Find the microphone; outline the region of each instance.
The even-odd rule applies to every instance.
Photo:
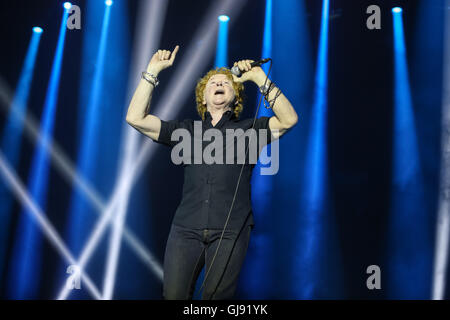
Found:
[[[252,62],[251,65],[252,68],[257,66],[261,66],[261,65],[266,63],[270,61],[272,59],[268,58],[267,59],[263,59],[255,62]],[[233,66],[231,69],[231,73],[238,77],[239,77],[243,74],[242,73],[238,66]]]

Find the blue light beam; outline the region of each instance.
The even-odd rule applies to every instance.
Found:
[[[108,29],[110,21],[111,9],[113,7],[106,5],[101,28],[100,42],[97,37],[88,38],[92,41],[85,40],[90,47],[98,43],[98,48],[96,51],[95,63],[96,67],[92,78],[91,82],[83,78],[81,86],[82,90],[88,89],[87,103],[82,103],[84,110],[81,117],[82,121],[81,133],[77,164],[77,172],[86,179],[91,180],[95,180],[96,167],[98,156],[98,145],[100,118],[103,108],[100,104],[103,87],[103,78],[108,35]],[[90,209],[89,202],[82,190],[74,186],[69,211],[69,222],[68,226],[69,240],[70,247],[76,255],[80,254],[82,243],[88,234],[87,229],[90,224],[87,222],[92,220],[92,216],[88,210]],[[89,84],[85,86],[86,80]],[[85,36],[90,37],[90,35]]]
[[[10,112],[2,133],[1,138],[0,150],[3,150],[4,155],[12,167],[16,168],[18,164],[21,146],[21,141],[23,130],[23,123],[20,119],[26,112],[30,91],[30,89],[34,73],[36,59],[43,29],[39,32],[34,28],[29,46],[27,52],[14,97],[11,106]],[[0,275],[3,275],[3,268],[6,264],[5,260],[6,246],[8,242],[10,223],[10,212],[12,204],[12,200],[4,183],[0,181],[0,249]]]
[[[263,39],[262,58],[263,59],[270,57],[272,57],[272,22],[273,20],[272,15],[273,9],[272,0],[266,0],[266,4],[265,19]],[[259,116],[271,116],[273,113],[266,108],[259,108]],[[262,68],[268,75],[270,63],[265,63],[267,64],[262,65]],[[261,93],[258,93],[257,101],[259,101]]]
[[[266,253],[272,249],[272,242],[268,233],[254,233],[253,238],[252,245],[255,249],[248,251],[252,259],[248,259],[250,265],[248,270],[251,270],[245,278],[247,282],[245,287],[247,291],[247,296],[257,292],[261,295],[265,295],[269,290],[271,283],[268,281],[259,281],[270,273],[270,265],[267,261]],[[253,171],[251,184],[252,188],[252,207],[257,220],[266,221],[267,216],[270,215],[271,195],[273,191],[273,184],[274,176],[268,175],[260,175],[261,169],[261,164],[259,160]],[[272,0],[266,0],[264,29],[262,53],[262,58],[272,57],[272,31],[273,11]],[[273,115],[273,112],[263,106],[259,108],[258,116],[265,116],[269,117]],[[262,65],[263,70],[268,74],[270,63]],[[256,103],[258,103],[262,97],[258,90]],[[269,153],[271,149],[270,143],[266,148]],[[247,273],[247,269],[243,269],[243,274]],[[262,153],[267,152],[262,149]]]
[[[393,155],[391,191],[391,217],[389,235],[389,269],[388,273],[389,297],[395,299],[428,299],[430,292],[429,287],[431,275],[426,272],[427,261],[426,257],[427,243],[425,230],[427,225],[423,194],[423,183],[417,143],[414,115],[408,71],[406,49],[402,16],[401,10],[393,10],[394,46],[394,109]]]
[[[229,17],[225,15],[220,15],[218,18],[219,23],[217,40],[216,49],[215,62],[214,67],[217,68],[224,67],[228,67],[227,61],[228,59],[228,27]],[[203,268],[197,279],[196,286],[194,293],[194,299],[199,298],[201,293],[200,288],[204,280],[205,268]]]
[[[215,66],[216,68],[221,67],[228,67],[227,63],[228,57],[228,30],[229,16],[222,15],[218,17],[219,25],[216,51]]]
[[[324,251],[325,239],[323,230],[327,221],[326,212],[327,208],[326,203],[328,188],[327,165],[326,161],[327,157],[326,150],[327,146],[326,135],[327,100],[328,33],[329,23],[329,0],[323,0],[320,34],[315,79],[314,99],[310,123],[309,137],[307,146],[305,172],[305,181],[303,187],[305,189],[302,214],[305,215],[305,231],[302,236],[302,247],[297,264],[302,266],[303,277],[297,295],[302,299],[309,299],[317,297],[322,276],[320,269],[322,261],[319,260],[319,252]]]
[[[40,255],[41,247],[41,239],[35,223],[29,216],[27,208],[23,208],[20,216],[13,250],[13,254],[9,274],[8,297],[12,299],[28,299],[36,297],[39,284],[39,277],[41,265]],[[66,31],[66,22],[68,18],[68,11],[65,9],[60,29],[58,42],[52,67],[44,105],[40,128],[41,134],[45,143],[51,143],[55,116],[63,56]],[[36,203],[44,210],[46,206],[45,200],[47,188],[49,164],[48,161],[48,154],[42,146],[38,145],[35,150],[33,157],[31,170],[28,181],[28,189],[31,196]]]
[[[33,30],[33,32],[39,34],[43,33],[43,29],[39,27],[34,27]]]

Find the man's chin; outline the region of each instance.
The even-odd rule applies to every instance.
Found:
[[[223,102],[219,102],[215,103],[212,104],[212,107],[217,110],[225,109],[229,104],[228,102],[224,101]]]

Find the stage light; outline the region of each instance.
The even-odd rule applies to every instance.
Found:
[[[218,19],[219,21],[218,34],[216,48],[215,68],[227,67],[228,63],[227,61],[228,53],[228,20],[229,20],[228,16],[221,15]]]
[[[109,0],[105,1],[105,4],[108,6],[112,6],[113,5],[113,1],[112,0]]]
[[[425,87],[433,88],[433,92],[427,92],[426,96],[422,90],[420,95],[426,97],[431,94],[437,96],[434,92],[436,87],[431,81],[438,78],[442,83],[442,92],[440,96],[429,100],[434,101],[429,105],[435,105],[435,99],[440,99],[441,109],[441,145],[440,176],[439,196],[437,214],[435,219],[436,227],[433,272],[432,295],[432,300],[441,300],[448,299],[449,274],[449,270],[450,220],[450,158],[447,151],[450,150],[450,78],[450,0],[446,0],[446,5],[447,9],[444,14],[443,22],[440,22],[441,16],[441,10],[438,6],[434,9],[428,2],[422,4],[426,8],[421,8],[420,13],[424,15],[420,24],[420,29],[425,31],[423,35],[424,39],[419,39],[419,46],[423,51],[426,47],[426,51],[421,53],[418,57],[421,58],[425,53],[428,57],[431,52],[435,56],[432,63],[425,59],[423,67],[429,70],[437,70],[436,62],[442,64],[442,77],[431,73],[421,76],[421,80],[427,83]],[[444,38],[442,54],[441,58],[435,50],[440,50],[438,45],[442,40]],[[443,35],[439,34],[439,30],[443,30]]]
[[[218,18],[219,23],[217,40],[216,45],[216,54],[215,59],[214,68],[228,67],[228,25],[229,17],[225,15],[219,15]],[[197,284],[194,293],[194,298],[196,293],[200,293],[202,288],[201,284],[204,282],[205,268],[203,268],[197,280]],[[208,274],[207,270],[205,274]]]
[[[395,13],[401,13],[402,12],[402,8],[398,7],[394,7],[393,9],[392,7],[392,12]]]
[[[230,18],[226,15],[220,15],[218,18],[219,21],[224,22],[228,22]]]
[[[76,171],[74,165],[64,153],[59,145],[54,141],[50,144],[46,142],[40,133],[36,120],[28,113],[24,113],[10,107],[14,104],[12,94],[5,81],[0,76],[0,104],[6,112],[11,111],[16,121],[24,123],[25,132],[34,143],[42,146],[51,157],[53,163],[60,174],[70,183],[77,187],[89,201],[92,206],[96,209],[95,213],[102,214],[108,211],[107,205],[95,189],[82,177]],[[160,278],[162,279],[162,269],[156,259],[131,230],[127,227],[124,228],[124,240],[134,251],[144,264]],[[110,198],[114,201],[110,201],[110,207],[114,209],[118,204],[117,192]],[[112,220],[107,220],[108,224],[112,224]],[[8,129],[4,132],[10,132]],[[19,108],[23,109],[23,105]]]
[[[246,265],[242,270],[242,279],[246,279],[243,291],[250,297],[257,293],[257,298],[263,299],[267,297],[269,283],[255,280],[260,279],[270,276],[270,259],[261,259],[261,252],[263,248],[269,252],[273,249],[272,243],[269,239],[269,234],[263,233],[253,236],[253,245],[257,250],[249,250]],[[271,197],[269,196],[273,191],[275,176],[271,175],[262,175],[257,173],[261,172],[262,166],[259,160],[253,171],[251,183],[252,204],[253,212],[258,218],[258,220],[265,221],[269,218]],[[272,57],[272,44],[274,40],[272,36],[272,23],[275,18],[273,15],[273,0],[266,0],[263,40],[261,58]],[[272,111],[266,108],[260,108],[257,116],[272,116]],[[303,22],[297,17],[294,19],[284,22],[292,28],[291,22],[296,24]],[[296,28],[297,31],[294,36],[301,39],[304,28]],[[262,65],[263,70],[268,74],[269,63]],[[257,100],[254,102],[259,103],[262,95],[258,92]],[[303,52],[302,48],[298,50],[294,52]],[[300,14],[301,8],[295,12]],[[200,286],[197,287],[195,291],[199,291]],[[266,148],[271,149],[270,143]],[[287,3],[282,3],[281,7]],[[298,62],[304,60],[294,60]],[[260,153],[263,154],[264,150]]]
[[[125,147],[125,152],[121,152],[122,157],[119,161],[121,167],[119,172],[115,191],[119,191],[113,199],[119,199],[116,206],[112,231],[110,234],[108,250],[103,283],[103,299],[107,300],[112,299],[116,280],[116,275],[118,266],[125,221],[127,214],[129,201],[133,184],[133,178],[129,178],[129,172],[133,172],[133,155],[138,152],[140,135],[126,124],[126,131],[125,138],[129,142],[121,141]],[[168,5],[167,2],[156,1],[145,1],[141,6],[140,14],[138,18],[138,23],[140,26],[137,36],[136,42],[138,49],[138,56],[133,59],[131,76],[128,87],[129,96],[131,97],[135,90],[139,80],[134,75],[142,70],[147,64],[153,54],[158,48],[158,44],[161,37]],[[153,269],[158,280],[162,281],[163,275],[162,268],[159,266]]]
[[[86,61],[83,65],[89,65],[89,61],[95,61],[96,67],[94,73],[86,72],[83,66],[80,89],[88,94],[81,94],[79,108],[80,114],[84,114],[84,120],[80,125],[80,139],[77,157],[77,172],[86,179],[93,181],[98,179],[99,173],[94,164],[100,161],[100,152],[106,152],[100,144],[100,133],[97,129],[100,125],[102,112],[106,102],[101,100],[105,90],[104,81],[109,77],[105,69],[105,60],[108,54],[108,49],[114,46],[128,36],[125,31],[126,25],[122,26],[123,33],[114,32],[110,23],[112,13],[111,6],[113,1],[106,1],[103,6],[101,2],[93,2],[89,4],[88,10],[102,14],[103,17],[95,15],[89,16],[91,31],[95,36],[87,33],[84,37],[85,54],[82,58]],[[94,223],[94,218],[91,213],[92,207],[83,193],[78,187],[74,185],[69,208],[69,217],[67,225],[67,231],[70,244],[76,254],[80,254],[77,264],[80,268],[84,268],[86,259],[86,252],[83,248],[83,244],[90,232],[86,227],[87,221]],[[92,232],[98,235],[99,225],[107,226],[114,212],[114,208],[103,214],[95,225]],[[110,158],[102,161],[103,170],[114,171],[112,163],[115,160]],[[120,4],[116,14],[116,21],[119,25],[124,13],[120,8],[124,3]],[[65,291],[57,298],[62,300],[69,291]],[[89,245],[95,242],[97,238],[88,241]],[[111,33],[115,33],[115,38],[108,37]],[[120,53],[113,52],[109,57]],[[121,68],[120,64],[115,68]],[[93,251],[87,251],[89,255]]]
[[[302,226],[306,231],[300,241],[302,243],[295,264],[302,267],[306,273],[303,277],[303,285],[298,287],[298,299],[313,299],[318,295],[321,281],[336,281],[336,274],[325,280],[319,270],[319,266],[327,264],[331,262],[335,264],[334,258],[331,252],[335,251],[332,247],[336,242],[332,233],[324,231],[334,225],[332,219],[329,195],[329,180],[327,146],[328,80],[328,49],[329,27],[329,0],[323,0],[321,23],[315,74],[315,85],[313,95],[313,105],[311,110],[309,136],[307,143],[303,188],[308,190],[301,203],[301,214],[306,216],[307,225]],[[331,254],[324,257],[317,253],[325,250]],[[331,294],[331,283],[328,293]]]
[[[186,49],[183,60],[177,62],[178,66],[172,79],[177,79],[171,81],[160,100],[165,102],[157,105],[153,108],[156,116],[162,119],[172,118],[179,112],[182,105],[190,95],[188,88],[185,83],[191,83],[194,90],[196,81],[201,75],[199,71],[206,66],[205,62],[209,59],[214,49],[214,42],[215,28],[213,27],[217,22],[217,12],[231,11],[238,14],[247,1],[231,0],[229,1],[218,1],[209,11],[206,18],[194,36],[192,43],[201,44],[202,50],[198,50],[198,47],[191,46]],[[138,155],[133,162],[132,167],[136,175],[132,177],[133,183],[140,174],[144,164],[148,162],[154,154],[155,144],[146,139],[139,151]],[[128,146],[137,144],[133,140],[137,138],[136,130],[127,128],[127,134],[126,141],[124,145]]]
[[[124,195],[128,196],[132,183],[131,179],[137,176],[136,171],[139,167],[134,167],[124,175],[122,174],[111,197],[114,201],[110,201],[102,213],[101,218],[96,224],[85,246],[83,247],[82,252],[76,264],[80,269],[84,269],[98,245],[108,225],[112,225],[116,230],[116,227],[122,228],[118,221],[113,217],[115,212],[121,210],[119,206],[123,206]],[[158,279],[162,281],[163,275],[162,267],[158,263],[143,246],[138,243],[136,238],[131,233],[124,230],[124,237],[151,269],[156,274]],[[66,286],[63,286],[57,298],[59,300],[65,300],[70,292]],[[114,278],[108,282],[108,287],[114,282]],[[104,289],[103,298],[105,299],[109,299],[105,293]],[[111,265],[109,262],[107,265]]]
[[[173,81],[169,85],[160,101],[164,101],[164,108],[160,108],[158,105],[153,108],[158,116],[162,119],[167,119],[167,117],[174,117],[179,111],[179,107],[183,105],[183,100],[189,96],[189,90],[187,90],[186,83],[190,84],[194,87],[197,79],[200,75],[198,70],[201,70],[206,65],[207,57],[214,51],[215,38],[218,12],[230,11],[237,12],[242,8],[246,1],[230,0],[232,1],[216,1],[206,15],[206,18],[203,24],[199,27],[197,32],[193,39],[192,43],[197,43],[201,40],[203,49],[199,50],[193,46],[188,47],[184,55],[184,59],[177,63],[177,68],[173,77]],[[121,226],[125,216],[126,205],[132,186],[142,167],[140,164],[146,163],[154,153],[154,144],[147,139],[140,149],[140,151],[129,146],[138,146],[138,141],[139,137],[133,129],[128,126],[124,146],[127,146],[123,161],[124,167],[128,172],[119,180],[120,188],[126,190],[127,196],[125,197],[123,193],[120,193],[121,200],[124,204],[121,210],[115,214],[117,221],[112,240],[111,251],[112,263],[117,257],[116,252],[119,248],[117,240],[120,239]],[[116,261],[112,264],[107,263],[111,271],[105,275],[104,299],[111,298],[115,275]],[[134,156],[135,152],[139,152],[138,157]],[[162,109],[162,114],[157,113]],[[136,172],[132,174],[128,173],[133,171]]]
[[[162,114],[155,113],[163,119],[178,113],[178,109],[189,95],[185,83],[192,83],[195,87],[195,81],[199,75],[195,73],[203,67],[198,65],[204,65],[207,58],[213,51],[215,30],[214,26],[217,22],[217,11],[227,11],[239,12],[246,1],[233,0],[228,2],[218,1],[213,7],[204,22],[199,28],[197,33],[194,37],[193,43],[199,43],[201,38],[205,50],[198,50],[194,45],[187,49],[185,56],[178,67],[173,78],[178,80],[171,82],[161,101],[166,100],[164,105],[172,108],[161,108],[157,105],[154,110],[162,109]],[[139,152],[130,163],[130,154],[123,160],[124,168],[129,167],[127,177],[120,178],[105,210],[102,214],[102,221],[94,228],[94,232],[90,237],[87,244],[83,249],[82,257],[79,261],[88,262],[99,241],[111,219],[111,210],[116,210],[118,206],[121,211],[127,208],[120,203],[127,201],[123,194],[124,192],[129,193],[144,167],[154,154],[154,144],[146,140],[138,151],[139,134],[127,125],[122,145],[126,153]],[[158,276],[162,281],[162,271],[155,259],[147,254],[144,258],[142,245],[139,249],[135,237],[124,229],[123,237],[137,250],[139,254]],[[111,295],[115,279],[115,262],[117,255],[113,252],[118,249],[118,245],[113,246],[111,263],[107,264],[111,271],[107,273],[105,281],[104,298],[107,299]],[[115,215],[120,218],[112,223],[118,226],[116,235],[121,233],[121,221],[124,215],[119,212]],[[63,287],[59,294],[57,299],[65,299],[69,292]],[[141,65],[145,67],[148,62],[146,59]]]
[[[65,2],[63,5],[63,6],[66,10],[70,10],[72,8],[72,4],[69,2]]]
[[[426,266],[431,257],[431,249],[427,248],[429,239],[427,221],[426,208],[423,185],[423,176],[418,145],[413,104],[407,58],[407,51],[402,14],[392,14],[393,23],[394,91],[393,111],[392,156],[391,196],[389,230],[388,234],[389,260],[387,271],[387,280],[389,284],[388,299],[429,299],[429,280]],[[412,284],[411,279],[415,279]]]
[[[115,187],[107,205],[103,205],[101,217],[95,224],[90,233],[80,237],[79,232],[74,232],[78,239],[74,237],[77,247],[87,239],[87,243],[81,249],[78,264],[82,267],[88,263],[108,226],[112,226],[112,233],[110,238],[104,277],[103,299],[112,299],[114,287],[122,237],[127,241],[156,276],[157,280],[162,281],[163,274],[161,265],[137,240],[125,226],[124,220],[118,217],[125,217],[130,192],[127,188],[132,183],[120,172]],[[142,70],[147,64],[158,45],[164,23],[167,2],[162,2],[158,0],[144,1],[139,8],[138,27],[136,43],[139,45],[132,50],[138,55],[133,58],[133,70]],[[85,123],[81,130],[87,133],[82,136],[81,146],[85,145],[93,150],[80,149],[80,153],[85,155],[79,158],[87,160],[81,165],[83,176],[90,175],[91,179],[95,179],[94,172],[89,173],[89,162],[98,157],[93,149],[92,138],[97,139],[94,130],[99,120],[99,106],[95,106],[99,103],[98,97],[101,92],[95,93],[101,89],[101,81],[94,81],[103,77],[94,77],[93,86],[87,81],[81,81],[86,90],[91,92],[91,97],[85,104],[82,100],[80,105],[92,105],[88,110],[88,118],[92,125]],[[91,218],[83,215],[90,213],[78,205],[81,194],[73,200],[75,206],[71,213],[72,222],[67,225],[72,233],[75,225],[82,229],[84,224],[84,218]],[[121,167],[119,171],[133,174],[133,170],[127,170],[131,159],[119,160]],[[137,86],[136,77],[130,77],[130,96]],[[70,291],[63,287],[58,296],[58,299],[66,299]],[[118,45],[113,40],[109,40],[108,46]],[[106,27],[103,27],[102,35],[107,36]],[[86,135],[91,130],[95,135]],[[115,13],[120,17],[120,9]],[[97,60],[103,55],[98,53]],[[131,152],[127,151],[119,154],[127,154]],[[127,143],[127,149],[132,146]],[[139,66],[135,65],[137,59]],[[97,65],[103,65],[100,61]],[[106,15],[104,21],[106,26]],[[86,56],[88,60],[93,59]],[[97,90],[91,88],[96,86]],[[117,22],[117,15],[114,21]],[[86,44],[91,46],[96,44]]]
[[[33,32],[34,32],[38,34],[42,33],[43,31],[43,29],[39,27],[35,27],[33,28]]]
[[[120,200],[118,205],[115,210],[115,214],[113,220],[112,232],[110,236],[104,277],[103,290],[103,299],[108,300],[112,299],[116,276],[122,238],[125,222],[125,217],[127,212],[128,200],[130,193],[128,189],[120,193]],[[125,162],[122,169],[128,173],[129,161],[125,156]],[[154,11],[154,15],[162,13],[157,6]],[[124,180],[119,177],[119,181]]]
[[[9,296],[13,299],[26,299],[34,296],[38,290],[39,280],[42,241],[36,225],[28,213],[28,208],[22,208],[18,224],[10,267],[9,286],[8,290]],[[63,14],[59,32],[59,36],[52,67],[41,118],[40,133],[47,142],[52,139],[57,105],[63,57],[66,32],[66,24],[68,17],[67,9]],[[41,145],[37,145],[32,156],[31,167],[28,179],[28,189],[33,199],[41,208],[45,209],[47,200],[47,195],[49,175],[49,164],[48,154],[45,149]]]
[[[24,114],[10,107],[14,104],[12,92],[4,80],[0,76],[0,104],[6,112],[11,111],[16,121],[24,123],[25,132],[34,143],[42,146],[51,157],[53,163],[60,174],[70,183],[76,186],[85,196],[96,210],[95,212],[103,216],[107,216],[110,211],[115,209],[119,203],[119,195],[122,191],[114,192],[109,201],[108,206],[95,189],[82,177],[76,171],[74,165],[64,153],[59,145],[54,140],[51,144],[45,141],[39,131],[39,127],[36,120],[28,113]],[[160,264],[154,256],[128,227],[125,227],[123,235],[125,241],[135,253],[140,260],[156,275],[158,279],[162,280],[162,268]],[[105,230],[107,226],[115,222],[110,217],[105,220],[105,226],[100,229]],[[136,159],[141,163],[145,163],[148,159]],[[0,229],[5,228],[6,222],[4,222]],[[6,232],[1,233],[1,235],[6,237]],[[134,177],[139,176],[132,171]],[[78,261],[75,265],[79,265]],[[138,169],[135,166],[134,170]]]
[[[71,265],[76,265],[76,261],[58,233],[47,217],[47,216],[33,200],[24,185],[19,179],[6,159],[0,149],[0,175],[2,179],[9,187],[21,204],[28,209],[27,213],[33,217],[34,222],[38,224],[43,234],[47,237],[49,241],[55,248],[64,260]],[[81,271],[80,275],[88,290],[95,298],[100,299],[100,293],[88,275]],[[36,281],[38,279],[32,279]]]
[[[15,91],[14,96],[8,104],[9,108],[6,113],[7,119],[0,135],[0,148],[5,154],[5,156],[13,168],[17,168],[19,166],[22,141],[22,137],[24,124],[16,114],[23,115],[27,113],[27,107],[35,68],[35,64],[41,37],[40,33],[33,32],[24,62]],[[7,265],[6,261],[8,239],[11,231],[11,223],[12,207],[15,201],[10,197],[4,197],[0,196],[1,200],[0,211],[1,222],[0,227],[0,274],[3,274],[3,268]],[[0,195],[7,194],[6,185],[0,182]],[[2,279],[0,279],[0,286],[2,286]]]
[[[80,85],[82,93],[79,108],[84,117],[79,126],[80,133],[78,150],[77,155],[77,172],[86,179],[95,182],[96,176],[95,164],[99,156],[99,132],[95,129],[100,126],[100,121],[102,106],[100,100],[104,90],[104,86],[105,56],[107,52],[111,10],[110,6],[104,6],[101,2],[97,2],[94,7],[89,7],[88,10],[99,13],[94,16],[89,16],[89,19],[95,19],[98,23],[92,22],[90,34],[84,35],[84,48],[94,48],[96,49],[89,51],[85,49],[85,53],[83,66],[90,63],[86,61],[95,61],[96,68],[87,75],[84,71],[84,67],[82,67],[82,72],[83,78]],[[67,231],[69,245],[76,254],[80,252],[82,244],[88,233],[84,225],[93,218],[89,211],[94,208],[89,206],[88,200],[78,187],[74,185],[72,192],[69,208],[69,218],[67,222]],[[108,161],[102,161],[104,168],[108,166]],[[91,35],[94,31],[95,36]],[[87,56],[89,52],[89,60]]]

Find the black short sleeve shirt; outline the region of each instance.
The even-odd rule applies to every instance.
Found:
[[[173,224],[194,229],[223,229],[232,204],[241,169],[242,173],[227,228],[231,230],[239,230],[246,224],[254,225],[251,203],[251,175],[256,162],[250,154],[254,155],[256,145],[256,157],[258,157],[261,148],[271,142],[273,138],[269,128],[269,117],[261,117],[255,120],[254,131],[248,130],[252,128],[254,119],[238,120],[231,111],[227,111],[214,127],[211,123],[211,115],[207,111],[204,121],[185,120],[161,121],[161,128],[159,137],[157,142],[172,147],[172,154],[184,141],[184,146],[190,146],[179,153],[184,156],[181,164],[184,168],[184,180],[182,198],[174,217]],[[224,147],[220,148],[220,143],[210,154],[220,160],[212,162],[206,159],[205,154],[208,150],[211,151],[211,143],[216,141],[215,137],[207,139],[205,133],[211,128],[214,135],[222,135]],[[246,158],[244,147],[249,150]],[[230,149],[234,149],[230,156]],[[231,140],[231,134],[235,135]],[[190,149],[190,153],[185,151]]]

